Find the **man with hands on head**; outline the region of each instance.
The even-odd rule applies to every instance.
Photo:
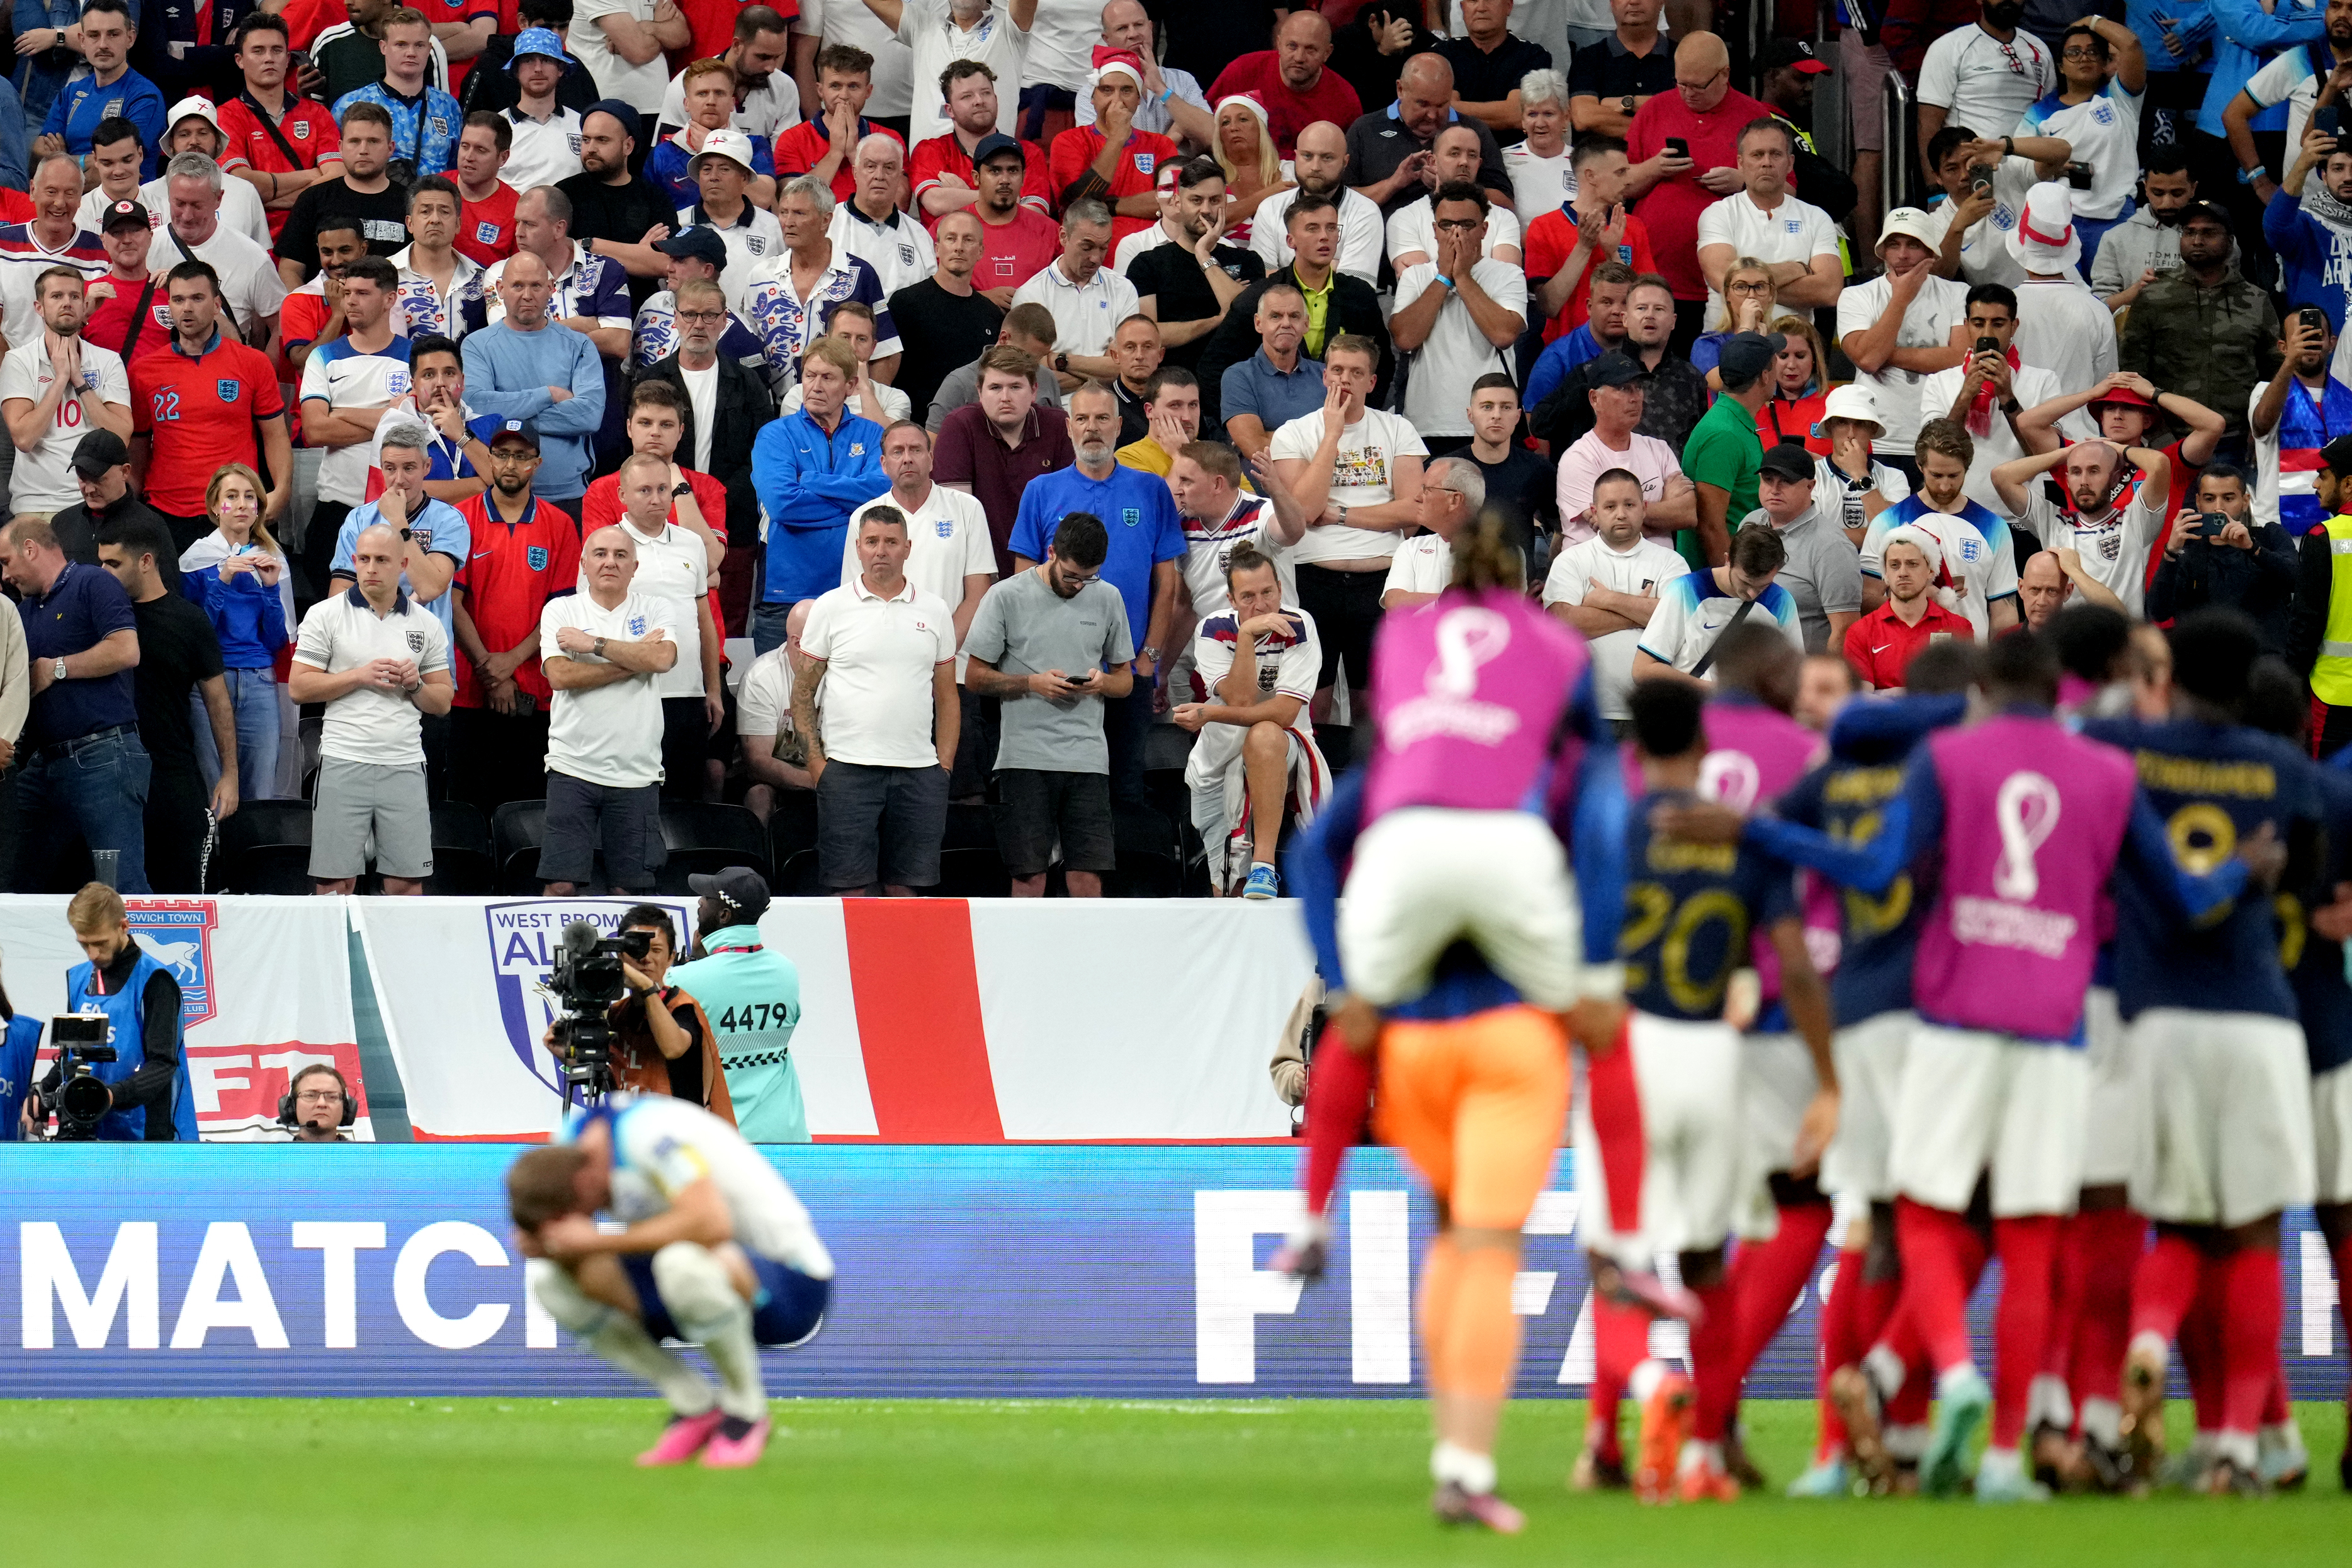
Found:
[[[2120,601],[2128,615],[2141,616],[2148,556],[2167,524],[2171,463],[2165,452],[2138,447],[2122,448],[2102,438],[2000,464],[1991,474],[2001,508],[2048,547],[2075,549],[2089,572]],[[2062,500],[2053,499],[2040,481],[2053,470],[2063,470]]]

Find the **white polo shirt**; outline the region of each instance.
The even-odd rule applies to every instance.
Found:
[[[936,269],[933,242],[922,225],[898,209],[892,209],[888,224],[877,224],[860,212],[852,201],[837,203],[827,229],[828,239],[852,255],[864,258],[875,269],[886,298],[912,284],[931,277]]]
[[[1417,430],[1427,435],[1461,436],[1471,434],[1468,412],[1471,386],[1479,377],[1489,372],[1516,373],[1509,350],[1497,348],[1479,328],[1467,305],[1456,294],[1441,306],[1407,382],[1404,413]],[[1474,264],[1471,277],[1490,299],[1525,322],[1529,308],[1527,273],[1516,264],[1483,259]],[[1396,308],[1403,311],[1430,288],[1443,288],[1434,261],[1412,266],[1397,278]]]
[[[1424,195],[1390,215],[1385,226],[1386,251],[1392,267],[1400,255],[1415,251],[1433,260],[1438,254],[1432,199]],[[1482,244],[1482,257],[1494,260],[1497,246],[1507,246],[1517,249],[1522,246],[1522,230],[1519,219],[1509,210],[1496,204],[1488,210],[1486,233]]]
[[[674,523],[666,523],[658,536],[646,536],[625,516],[619,523],[635,546],[638,566],[630,592],[660,602],[680,648],[679,660],[671,671],[655,677],[655,694],[661,697],[699,697],[704,695],[699,643],[698,604],[703,603],[709,569],[707,548],[699,534]],[[577,591],[583,597],[589,591],[584,562]]]
[[[946,0],[907,0],[896,35],[912,52],[909,146],[952,128],[939,88],[942,72],[956,59],[976,59],[993,70],[999,108],[998,132],[1015,135],[1020,82],[1028,35],[1018,28],[1007,9],[992,4],[982,10],[976,25],[968,30],[955,25]],[[1137,129],[1156,130],[1139,113]]]
[[[501,182],[519,192],[556,183],[583,172],[580,154],[583,129],[579,111],[558,106],[544,121],[531,118],[519,107],[506,111],[511,135],[511,154],[499,175]]]
[[[1735,256],[1751,256],[1766,262],[1795,262],[1807,265],[1821,256],[1841,256],[1837,227],[1825,212],[1785,192],[1780,204],[1769,211],[1759,206],[1746,190],[1727,195],[1702,211],[1697,223],[1697,246],[1729,245]],[[1727,318],[1720,294],[1709,289],[1706,330],[1721,330]]]
[[[555,689],[551,705],[547,758],[548,770],[614,789],[640,789],[662,781],[663,710],[653,684],[662,676],[635,675],[594,689]],[[570,658],[584,664],[607,663],[590,653],[562,653],[558,646],[559,631],[567,625],[611,641],[643,642],[657,630],[680,645],[679,664],[687,662],[684,641],[666,602],[633,590],[610,610],[603,609],[585,590],[550,600],[542,609],[540,628],[543,658]]]
[[[253,183],[225,174],[219,216],[220,225],[252,238],[267,251],[273,244],[261,195]],[[150,216],[152,229],[161,230],[169,215],[168,176],[160,176],[137,187],[131,198],[142,204]],[[100,187],[85,193],[77,219],[89,231],[97,233],[105,210],[116,201]]]
[[[1554,559],[1542,589],[1543,604],[1582,605],[1595,586],[1634,596],[1658,597],[1665,586],[1688,573],[1687,563],[1672,548],[1643,535],[1630,549],[1621,553],[1597,534],[1561,550]],[[1601,716],[1612,719],[1628,718],[1633,655],[1644,634],[1642,629],[1622,628],[1591,640],[1597,696]]]
[[[866,514],[877,507],[892,507],[908,517],[910,550],[903,570],[909,580],[943,601],[951,611],[963,601],[965,577],[975,574],[993,576],[996,563],[985,509],[974,495],[934,484],[920,503],[909,507],[889,490],[850,513],[844,551],[842,582],[845,589],[858,580],[863,572],[856,552],[856,541]]]
[[[680,208],[676,215],[678,233],[689,226],[708,226],[719,235],[727,249],[728,262],[717,280],[730,310],[740,310],[746,290],[755,273],[777,261],[786,251],[779,223],[772,214],[751,204],[747,198],[735,224],[720,225],[698,204]]]
[[[780,131],[799,124],[803,119],[799,90],[789,69],[780,68],[772,72],[766,84],[745,94],[732,115],[731,125],[748,135],[773,140]],[[665,133],[684,129],[688,122],[684,103],[683,72],[670,79],[658,115],[658,128]]]
[[[186,259],[203,260],[212,267],[220,278],[220,294],[249,341],[257,322],[278,315],[289,292],[277,270],[272,251],[229,226],[225,218],[216,224],[213,236],[193,246],[182,241],[166,224],[154,233],[149,257],[150,267],[164,271]]]
[[[1927,373],[1900,369],[1890,363],[1876,372],[1855,370],[1855,382],[1871,390],[1884,434],[1872,444],[1881,455],[1912,456],[1917,431],[1924,419],[1918,390]],[[1966,321],[1968,285],[1931,275],[1924,279],[1897,328],[1895,348],[1938,349],[1948,347],[1951,329]],[[1852,334],[1869,331],[1891,307],[1894,285],[1890,277],[1885,275],[1843,290],[1836,308],[1836,332],[1840,342]]]
[[[1422,594],[1434,594],[1442,591],[1451,580],[1453,562],[1449,543],[1433,533],[1423,533],[1402,541],[1396,552],[1382,584],[1382,594],[1399,591]]]
[[[1377,204],[1344,184],[1339,190],[1340,240],[1334,262],[1335,270],[1351,275],[1376,287],[1386,240],[1386,228]],[[1248,246],[1265,263],[1268,276],[1295,260],[1295,253],[1288,237],[1285,215],[1298,192],[1294,185],[1262,202],[1253,217]]]
[[[1074,284],[1065,276],[1059,256],[1022,285],[1013,295],[1013,304],[1036,303],[1045,307],[1057,322],[1055,350],[1071,355],[1101,356],[1107,352],[1118,323],[1139,310],[1139,296],[1129,281],[1105,265],[1084,285]]]
[[[828,664],[818,695],[826,758],[862,766],[916,768],[938,766],[934,730],[933,671],[956,656],[951,613],[944,601],[907,580],[897,594],[886,600],[869,590],[861,576],[818,597],[801,638],[803,653]]]
[[[130,401],[126,370],[118,353],[84,340],[79,349],[83,385],[63,393],[35,449],[16,452],[8,491],[12,511],[51,514],[79,503],[82,497],[70,461],[82,438],[94,427],[88,405],[104,402],[129,408]],[[20,398],[37,404],[56,376],[44,338],[7,350],[0,361],[0,402]]]
[[[379,617],[357,586],[318,601],[300,622],[293,659],[333,675],[381,658],[413,659],[420,675],[449,669],[448,641],[436,616],[400,592],[392,610]],[[421,715],[411,699],[398,692],[367,685],[326,704],[320,750],[323,758],[372,766],[422,766]]]

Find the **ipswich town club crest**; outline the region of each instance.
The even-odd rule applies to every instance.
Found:
[[[158,965],[170,972],[181,989],[184,1028],[191,1028],[217,1016],[216,999],[211,988],[210,937],[217,923],[216,904],[208,899],[132,898],[125,901],[128,923],[134,940]]]
[[[586,921],[606,937],[617,932],[622,917],[640,901],[618,898],[546,899],[489,904],[485,908],[488,943],[500,1019],[510,1050],[527,1071],[559,1096],[568,1097],[561,1068],[541,1044],[541,1037],[556,1012],[555,1001],[540,988],[547,983],[567,924]],[[693,930],[693,911],[686,903],[656,903],[668,914],[680,933]]]

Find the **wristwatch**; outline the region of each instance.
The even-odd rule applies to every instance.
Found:
[[[595,639],[592,650],[595,656],[602,658],[605,656],[606,639],[601,636]]]
[[[1056,352],[1054,356],[1053,361],[1054,367],[1057,371],[1067,372],[1069,369],[1069,355],[1066,352]]]
[[[1348,526],[1349,507],[1345,503],[1336,505],[1339,526]]]
[[[399,536],[404,542],[411,541],[413,538],[413,528],[404,525],[399,531]]]
[[[54,660],[52,667],[53,681],[63,681],[68,678],[65,657],[58,657]]]
[[[1636,96],[1629,93],[1622,96],[1620,100],[1621,111],[1629,118],[1637,112]]]
[[[1161,651],[1157,646],[1146,645],[1140,650],[1142,656],[1151,661],[1157,665],[1161,656]]]
[[[689,481],[682,480],[674,486],[672,493],[674,497],[692,497],[693,489]]]

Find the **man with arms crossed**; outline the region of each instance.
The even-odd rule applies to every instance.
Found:
[[[1588,517],[1594,535],[1560,551],[1553,559],[1543,588],[1543,601],[1550,612],[1582,632],[1591,648],[1596,699],[1601,715],[1622,735],[1632,719],[1628,704],[1635,652],[1664,588],[1688,572],[1681,556],[1663,542],[1646,537],[1643,479],[1632,471],[1618,466],[1602,473],[1592,483]]]

